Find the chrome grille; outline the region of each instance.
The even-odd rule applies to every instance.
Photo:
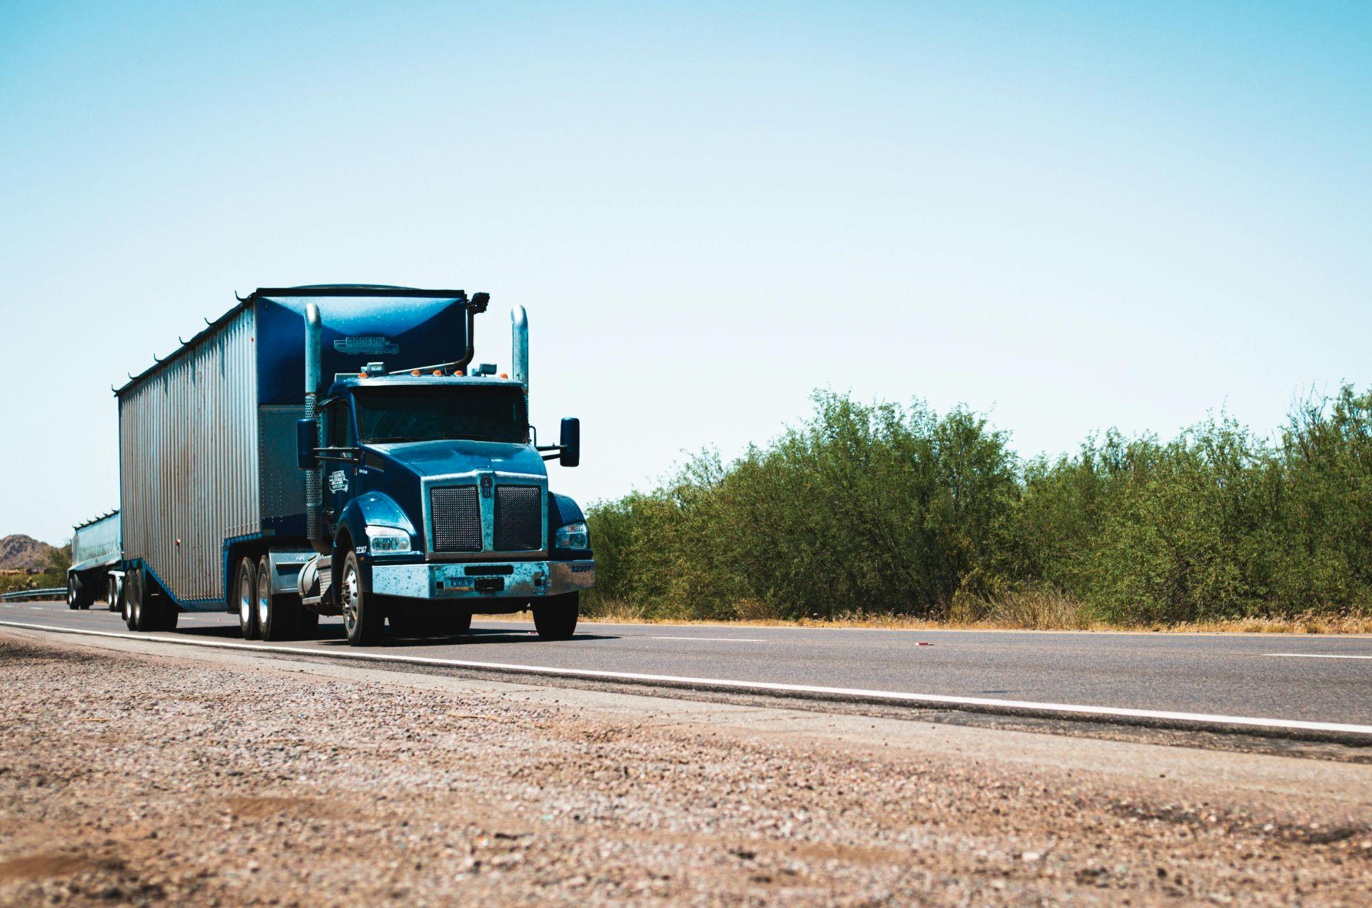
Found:
[[[473,486],[438,487],[430,490],[430,513],[433,533],[432,548],[434,552],[448,553],[463,552],[479,552],[483,549],[481,514],[477,488]]]
[[[501,552],[536,551],[542,548],[542,488],[529,486],[498,486],[495,495],[494,524],[494,549]]]

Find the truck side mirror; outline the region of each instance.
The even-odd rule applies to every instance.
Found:
[[[564,418],[561,420],[560,451],[559,463],[565,467],[575,467],[579,465],[580,457],[580,424],[578,418]]]
[[[318,446],[319,422],[318,418],[298,420],[296,424],[297,457],[298,467],[303,470],[310,470],[317,466],[316,446]]]

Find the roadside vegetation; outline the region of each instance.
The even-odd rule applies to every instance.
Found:
[[[43,557],[43,566],[35,572],[19,571],[0,573],[0,595],[25,590],[65,587],[67,582],[66,571],[70,564],[70,543],[64,546],[51,548]]]
[[[1231,630],[1372,631],[1372,397],[1346,386],[1330,398],[1311,398],[1292,412],[1278,438],[1263,439],[1224,415],[1192,427],[1171,441],[1109,433],[1086,440],[1075,454],[1023,460],[1008,447],[1008,436],[965,407],[940,415],[923,404],[862,403],[843,395],[818,391],[810,417],[764,446],[754,446],[731,463],[708,451],[691,458],[658,488],[594,506],[589,515],[598,566],[597,589],[584,601],[588,615],[647,620],[807,621],[1047,628],[1147,627]]]

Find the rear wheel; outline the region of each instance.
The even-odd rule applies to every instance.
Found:
[[[68,608],[72,610],[77,610],[81,608],[80,601],[82,593],[82,583],[79,576],[75,572],[67,574],[67,596]]]
[[[129,630],[135,630],[132,597],[133,587],[132,578],[135,572],[131,570],[126,574],[120,596],[120,601],[122,617]]]
[[[579,605],[579,593],[574,591],[540,600],[535,600],[532,606],[535,627],[540,640],[567,640],[573,637],[578,619]]]
[[[353,646],[372,646],[380,641],[385,617],[379,603],[365,587],[356,554],[349,550],[343,565],[340,579],[339,596],[348,643]]]
[[[142,570],[136,570],[131,574],[126,586],[130,600],[130,608],[133,621],[133,630],[143,632],[160,630],[157,618],[157,607],[149,599]]]
[[[245,557],[240,560],[234,588],[237,601],[240,630],[244,639],[256,639],[258,635],[257,611],[255,607],[256,591],[256,568],[252,559]]]
[[[118,578],[113,575],[107,575],[107,587],[106,600],[109,611],[117,611],[121,608]]]
[[[273,594],[271,588],[271,566],[268,556],[263,556],[257,566],[255,603],[257,624],[261,640],[276,641],[291,639],[295,632],[297,624],[297,614],[300,610],[299,597],[288,594]]]

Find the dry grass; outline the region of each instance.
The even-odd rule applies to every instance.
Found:
[[[690,624],[712,626],[750,626],[932,630],[948,629],[1192,633],[1372,635],[1372,615],[1306,613],[1288,618],[1249,617],[1215,621],[1130,626],[1109,624],[1094,615],[1085,604],[1058,594],[1037,591],[1002,595],[992,600],[978,599],[956,603],[945,620],[932,620],[875,612],[848,613],[826,620],[805,618],[796,620],[781,618],[760,602],[747,601],[736,604],[737,618],[730,620],[694,618],[653,612],[645,605],[620,601],[601,601],[581,620],[589,622],[637,624]]]

